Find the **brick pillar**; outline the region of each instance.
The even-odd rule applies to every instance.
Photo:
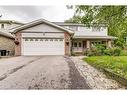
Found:
[[[64,33],[65,39],[65,55],[71,55],[71,35],[67,32]]]
[[[16,38],[15,36],[15,41],[18,41],[20,43],[16,45],[15,43],[15,54],[16,56],[20,56],[21,54],[21,34],[22,33],[18,32],[15,34]]]
[[[111,40],[107,40],[107,47],[110,48],[112,47],[111,42]]]

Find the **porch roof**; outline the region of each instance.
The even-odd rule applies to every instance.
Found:
[[[117,37],[109,36],[75,36],[72,38],[77,39],[117,39]]]

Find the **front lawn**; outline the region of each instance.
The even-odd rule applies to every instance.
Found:
[[[113,72],[120,75],[120,76],[124,76],[122,77],[127,78],[127,56],[92,56],[90,57],[89,57],[82,59],[91,65],[98,68],[102,68],[109,69]]]

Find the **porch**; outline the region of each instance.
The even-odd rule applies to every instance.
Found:
[[[92,47],[96,45],[97,44],[104,44],[107,46],[105,47],[111,48],[112,46],[112,40],[110,39],[73,39],[72,44],[72,52],[74,53],[78,53],[83,54],[86,50],[90,50],[91,48]]]

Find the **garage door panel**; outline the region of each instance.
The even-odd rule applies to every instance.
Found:
[[[35,41],[35,39],[31,41],[31,40],[26,38],[26,40],[24,37],[22,45],[23,46],[22,49],[22,54],[25,55],[64,55],[64,39],[36,39]]]

